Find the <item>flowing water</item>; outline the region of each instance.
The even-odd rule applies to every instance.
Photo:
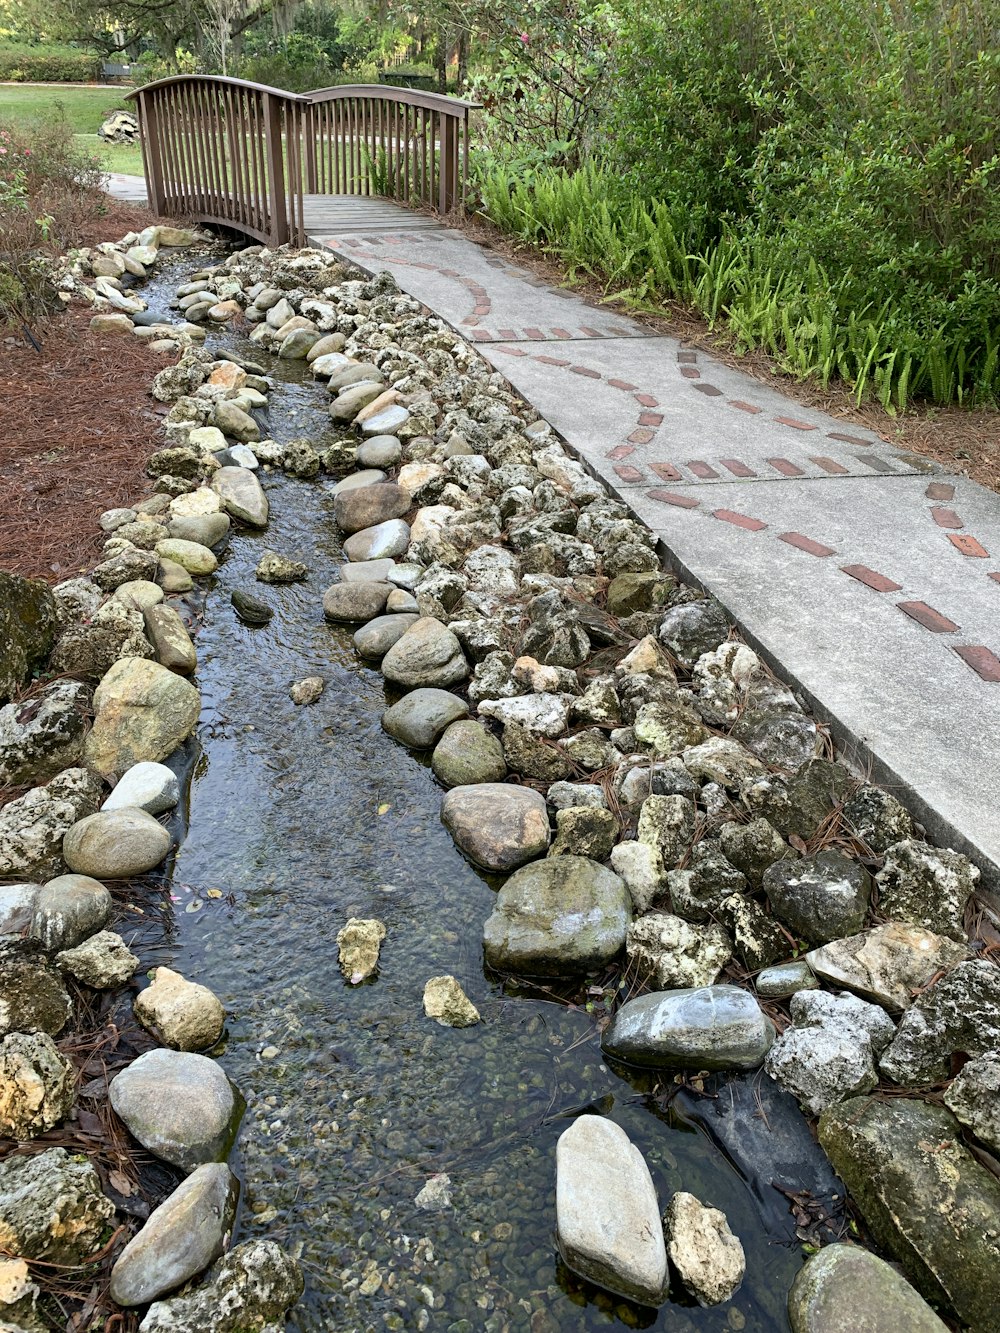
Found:
[[[389,739],[379,725],[388,698],[381,676],[356,657],[349,631],[325,624],[320,599],[341,560],[330,478],[301,483],[277,473],[262,477],[272,508],[266,533],[234,535],[207,597],[197,643],[203,709],[185,838],[175,860],[171,938],[155,956],[217,992],[230,1015],[222,1064],[249,1100],[240,1140],[246,1183],[240,1238],[269,1234],[302,1255],[308,1289],[289,1326],[298,1330],[414,1329],[556,1333],[622,1326],[672,1330],[786,1330],[785,1293],[803,1258],[784,1205],[776,1207],[691,1118],[663,1111],[641,1084],[624,1081],[603,1063],[593,1016],[542,995],[514,998],[484,974],[479,940],[494,890],[460,855],[439,821],[441,791],[426,762]],[[613,1117],[645,1154],[662,1204],[679,1188],[723,1209],[747,1253],[747,1278],[731,1304],[704,1311],[677,1297],[658,1312],[638,1309],[577,1281],[561,1267],[553,1242],[555,1143],[573,1115],[586,1108]],[[263,426],[277,440],[320,433],[325,393],[296,366],[276,360],[268,367],[276,385]],[[338,970],[336,934],[349,916],[379,917],[388,927],[376,980],[351,988]],[[453,973],[481,1012],[483,1023],[463,1031],[441,1027],[423,1017],[422,991],[428,977]],[[274,588],[254,584],[254,567],[268,547],[309,563],[308,583]],[[236,619],[228,595],[238,585],[259,592],[276,610],[269,627],[250,629]],[[428,1178],[444,1170],[452,1180],[453,1202],[446,1212],[422,1212],[413,1201]],[[324,676],[327,688],[315,706],[296,707],[288,687],[306,675]],[[176,266],[145,291],[160,309],[185,273]],[[214,333],[211,341],[257,355],[254,346]]]

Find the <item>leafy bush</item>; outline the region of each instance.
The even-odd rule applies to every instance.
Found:
[[[919,393],[944,402],[998,396],[1000,332],[1000,65],[995,0],[832,0],[815,8],[797,0],[622,0],[612,94],[593,141],[590,165],[577,179],[540,170],[527,183],[520,154],[488,169],[483,185],[489,212],[504,226],[541,243],[637,300],[683,299],[730,325],[743,345],[766,347],[797,375],[840,376],[892,407]]]
[[[101,60],[98,55],[67,48],[34,47],[23,45],[0,45],[0,81],[23,82],[90,82],[98,80],[101,74]]]

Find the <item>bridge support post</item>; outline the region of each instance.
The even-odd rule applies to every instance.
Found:
[[[269,211],[270,244],[274,246],[286,243],[290,238],[290,232],[282,144],[282,109],[280,103],[268,90],[262,93]]]
[[[158,216],[165,216],[166,206],[156,108],[152,97],[144,88],[139,91],[138,106],[141,143],[148,204],[151,211]]]
[[[441,214],[449,213],[458,203],[459,163],[458,124],[455,117],[443,114],[440,118],[439,206]]]

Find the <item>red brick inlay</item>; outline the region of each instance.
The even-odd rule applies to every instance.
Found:
[[[569,361],[563,358],[554,357],[549,355],[539,355],[533,358],[537,363],[558,367],[566,367],[572,365]]]
[[[657,427],[662,424],[664,418],[663,414],[649,411],[645,411],[639,414],[639,424],[645,426]]]
[[[926,498],[937,501],[945,501],[953,499],[955,492],[955,487],[951,484],[936,482],[929,484],[925,492]]]
[[[702,461],[696,460],[691,460],[687,465],[692,472],[698,477],[705,480],[718,479],[720,474],[708,464]]]
[[[478,324],[478,316],[475,315],[471,316],[462,317],[461,323],[466,326],[473,326]]]
[[[721,459],[719,463],[734,475],[743,478],[755,477],[756,473],[744,463],[734,459]]]
[[[877,592],[892,592],[901,590],[902,586],[885,576],[861,564],[853,564],[841,567],[842,571]]]
[[[805,475],[803,469],[787,459],[779,457],[772,457],[765,460],[770,466],[783,475],[787,477],[801,476]]]
[[[592,338],[601,338],[603,335],[596,329],[586,326],[581,326],[581,332]]]
[[[894,473],[895,469],[887,462],[878,456],[870,454],[861,455],[859,454],[857,458],[859,462],[870,468],[874,471],[888,473]]]
[[[697,390],[708,396],[722,396],[722,391],[715,386],[707,383],[699,383],[692,386]]]
[[[940,527],[946,528],[959,529],[965,526],[955,510],[941,506],[934,506],[930,512],[935,523]]]
[[[649,497],[681,508],[692,509],[699,506],[700,502],[694,497],[682,495],[661,489],[655,489],[647,492]]]
[[[712,512],[713,517],[732,524],[749,531],[758,531],[766,529],[768,525],[764,522],[731,510],[720,509]]]
[[[698,353],[694,350],[679,350],[676,357],[678,363],[687,364],[696,362]]]
[[[471,336],[474,340],[481,341],[492,341],[492,335],[488,330],[482,329],[471,329]]]
[[[586,367],[575,365],[570,365],[570,372],[593,379],[600,379],[601,375],[599,371]]]
[[[847,475],[848,469],[834,460],[824,456],[810,456],[810,460],[824,471],[831,475]]]
[[[988,576],[991,580],[995,582],[1000,583],[1000,572],[990,572]]]
[[[988,558],[989,552],[983,547],[979,541],[970,535],[949,533],[949,541],[966,557]]]
[[[729,406],[749,414],[758,414],[762,413],[764,409],[741,400],[729,400]]]
[[[659,401],[653,395],[646,393],[635,393],[636,401],[641,405],[648,408],[655,408],[659,406]]]
[[[649,444],[655,437],[655,432],[647,428],[638,428],[631,432],[627,438],[631,442],[635,444]]]
[[[778,539],[805,552],[818,557],[827,557],[835,554],[835,550],[796,532],[787,532],[779,535]]]
[[[615,378],[607,380],[608,385],[616,389],[631,392],[635,391],[638,388],[634,384]]]
[[[540,329],[532,327],[530,328],[525,328],[524,332],[527,338],[534,341],[545,340],[545,335]]]
[[[613,460],[621,459],[629,456],[635,452],[634,446],[623,444],[616,447],[609,451],[606,456]]]
[[[630,483],[640,483],[643,479],[643,475],[641,471],[634,466],[626,465],[619,465],[614,468],[615,473],[624,481]]]
[[[557,338],[564,340],[568,340],[572,338],[572,334],[568,331],[562,328],[552,328],[551,333]]]
[[[959,626],[922,601],[909,601],[896,603],[900,610],[925,628],[936,633],[947,633],[957,631]]]
[[[507,328],[498,329],[498,336],[502,339],[508,341],[513,341],[517,339],[517,334],[516,330]]]
[[[680,372],[683,377],[690,380],[695,380],[700,379],[700,372],[697,368],[690,366],[682,366]]]
[[[683,480],[682,475],[676,468],[669,464],[665,463],[653,463],[649,465],[651,470],[663,480],[676,481]],[[1000,581],[1000,575],[997,580]]]
[[[984,646],[953,646],[953,651],[975,671],[983,680],[994,683],[1000,682],[1000,659],[994,653]]]
[[[819,429],[815,425],[789,417],[779,416],[774,419],[779,423],[801,431],[813,431]]]
[[[520,357],[528,356],[528,353],[521,347],[497,346],[496,351],[507,356]]]

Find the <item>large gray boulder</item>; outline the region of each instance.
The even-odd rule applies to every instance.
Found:
[[[695,1070],[732,1070],[755,1069],[762,1063],[775,1037],[775,1027],[749,992],[731,985],[715,985],[706,987],[655,992],[632,999],[620,1008],[602,1037],[602,1046],[607,1054],[629,1064],[657,1068],[687,1068]]]
[[[224,1163],[208,1163],[196,1168],[150,1216],[143,1227],[124,1249],[112,1269],[110,1291],[113,1300],[125,1307],[147,1304],[176,1289],[195,1276],[221,1255],[232,1231],[239,1191],[239,1181]]]
[[[119,776],[140,761],[158,762],[171,754],[193,731],[200,713],[200,696],[196,687],[162,665],[140,658],[124,658],[114,664],[94,693],[95,720],[84,746],[85,762],[104,777]]]
[[[63,846],[63,854],[67,864],[76,874],[105,879],[126,879],[149,871],[159,864],[170,850],[172,839],[166,828],[144,811],[128,807],[94,813],[76,824],[67,832]]]
[[[387,680],[408,689],[424,686],[445,688],[460,683],[468,674],[468,665],[458,639],[444,624],[432,617],[421,617],[399,638],[382,659],[381,670]],[[354,585],[361,587],[369,587],[374,585]]]
[[[217,469],[210,484],[219,496],[224,509],[235,519],[249,527],[264,528],[268,523],[269,507],[267,497],[252,470],[246,468],[229,466]]]
[[[42,694],[22,704],[9,704],[0,710],[0,786],[25,786],[43,783],[79,760],[87,727],[87,712],[91,697],[90,689],[81,682],[62,680],[50,684]]]
[[[475,864],[489,871],[508,872],[545,854],[549,845],[550,829],[545,798],[532,789],[503,783],[477,783],[451,788],[441,804],[441,818],[460,850]]]
[[[903,1085],[921,1085],[948,1078],[953,1055],[976,1056],[994,1053],[1000,1044],[1000,970],[992,962],[978,960],[959,963],[943,978],[917,998],[904,1015],[895,1038],[882,1057],[881,1070],[890,1078]]]
[[[655,1188],[643,1155],[616,1123],[598,1115],[582,1115],[559,1137],[556,1154],[556,1239],[561,1256],[571,1271],[611,1292],[644,1305],[660,1305],[666,1298],[668,1287],[667,1259]]]
[[[35,788],[0,808],[0,878],[42,881],[60,873],[64,868],[62,856],[63,838],[71,826],[97,809],[101,789],[93,774],[84,768],[73,768],[64,771],[44,786]]]
[[[818,990],[802,990],[791,997],[793,1026],[785,1030],[768,1052],[765,1067],[769,1075],[795,1096],[811,1114],[817,1115],[829,1105],[873,1089],[878,1081],[876,1066],[879,1056],[895,1035],[894,1025],[884,1010],[849,994],[837,996]]]
[[[238,1246],[216,1263],[207,1276],[193,1291],[152,1305],[140,1325],[140,1333],[249,1333],[284,1327],[286,1311],[303,1295],[304,1283],[299,1264],[270,1240],[254,1240]]]
[[[788,1312],[792,1333],[904,1333],[946,1333],[946,1326],[916,1291],[893,1267],[869,1251],[849,1243],[834,1243],[812,1255],[796,1276],[788,1295]]]
[[[569,855],[538,861],[516,870],[499,891],[493,911],[484,928],[485,961],[494,969],[532,976],[558,976],[583,974],[605,965],[622,950],[633,907],[625,884],[613,871],[586,857]]]
[[[925,1101],[900,1098],[882,1099],[856,1098],[829,1108],[820,1119],[819,1140],[860,1210],[876,1242],[899,1261],[907,1277],[926,1299],[955,1312],[962,1324],[985,1331],[997,1327],[996,1275],[1000,1261],[1000,1181],[964,1148],[958,1123],[946,1109]]]
[[[829,850],[795,861],[781,860],[768,867],[763,878],[763,886],[775,914],[796,932],[812,943],[821,943],[855,933],[862,927],[870,902],[872,883],[868,873],[858,862],[836,850]]]
[[[24,684],[32,670],[44,662],[54,643],[57,625],[55,599],[46,584],[0,570],[0,703],[5,703]]]
[[[0,1043],[0,1136],[18,1141],[29,1140],[54,1128],[69,1114],[75,1097],[76,1085],[75,1070],[46,1033],[9,1033]],[[0,1182],[0,1238],[6,1221],[4,1189]]]
[[[241,1098],[221,1068],[207,1056],[158,1048],[142,1055],[113,1079],[108,1090],[112,1106],[136,1139],[153,1154],[189,1173],[202,1163],[224,1160],[235,1138],[244,1106]]]
[[[435,744],[449,725],[467,716],[468,707],[464,700],[447,691],[433,688],[420,688],[410,692],[382,715],[382,727],[393,738],[415,749],[427,749]]]
[[[392,482],[382,482],[374,485],[341,490],[335,497],[334,508],[335,522],[345,534],[349,535],[391,520],[403,517],[411,506],[410,494]]]
[[[54,1148],[33,1156],[10,1155],[0,1162],[0,1248],[12,1254],[60,1265],[78,1265],[100,1247],[102,1237],[115,1212],[113,1203],[103,1195],[97,1171],[85,1158],[70,1155],[64,1148]]]

